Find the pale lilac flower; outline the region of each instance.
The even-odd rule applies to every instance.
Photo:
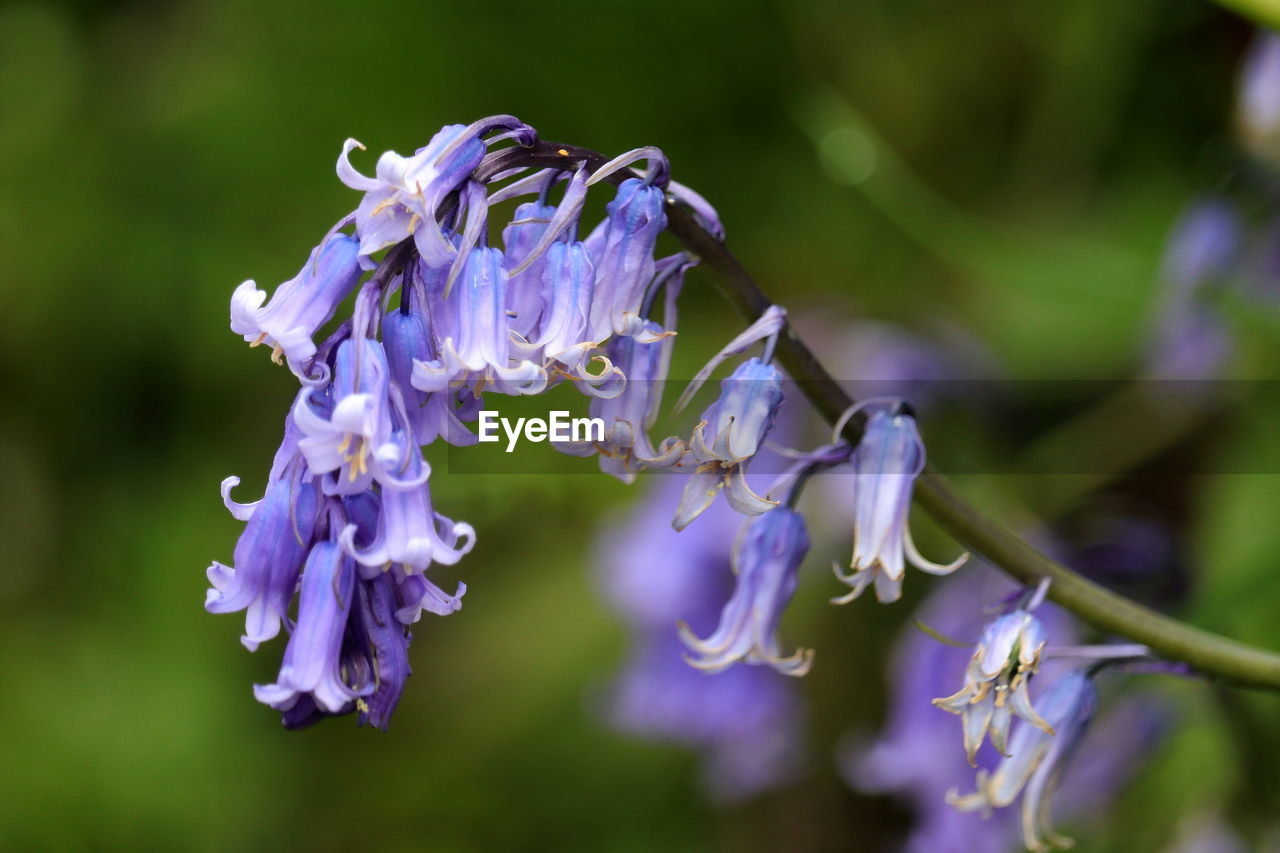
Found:
[[[1021,818],[1023,839],[1028,849],[1039,852],[1071,846],[1071,841],[1055,834],[1051,828],[1052,798],[1063,773],[1096,711],[1097,695],[1090,677],[1081,671],[1072,671],[1049,686],[1037,700],[1052,733],[1027,722],[1020,722],[1010,744],[1009,757],[1003,759],[994,773],[978,770],[976,792],[962,796],[954,791],[949,793],[948,801],[960,811],[987,811],[1008,806],[1021,795]]]
[[[253,345],[265,344],[273,348],[272,358],[279,364],[282,353],[294,372],[301,374],[303,365],[317,353],[313,338],[319,328],[331,319],[339,303],[349,295],[363,274],[357,259],[358,242],[343,234],[336,234],[314,250],[298,275],[280,285],[265,306],[266,293],[258,289],[253,280],[244,281],[234,292],[231,303],[231,329]]]
[[[408,625],[419,621],[424,610],[433,614],[443,616],[456,612],[462,608],[462,599],[466,592],[467,588],[465,583],[459,582],[453,595],[447,594],[421,572],[413,573],[395,573],[402,605],[396,612],[396,618],[402,623]]]
[[[497,116],[468,126],[450,125],[441,129],[426,146],[408,158],[386,151],[378,159],[373,179],[356,172],[348,158],[351,149],[365,147],[352,138],[347,140],[337,162],[337,175],[346,186],[365,193],[355,213],[356,231],[360,240],[359,258],[367,270],[374,266],[371,256],[380,250],[412,237],[419,254],[428,265],[438,268],[447,266],[457,254],[457,248],[438,222],[437,211],[446,196],[463,185],[482,160],[488,148],[480,137],[496,127],[530,130],[511,117]]]
[[[1052,734],[1048,725],[1033,708],[1028,690],[1028,683],[1039,667],[1048,637],[1040,621],[1029,612],[1036,605],[1032,604],[1001,616],[986,626],[966,670],[964,687],[952,696],[933,700],[933,704],[942,709],[961,716],[965,750],[970,763],[975,764],[976,751],[989,731],[992,743],[1002,754],[1006,752],[1009,732],[1014,714]]]
[[[546,305],[539,335],[533,343],[550,361],[559,362],[561,372],[568,370],[570,378],[592,378],[584,372],[587,361],[601,343],[591,339],[588,330],[589,314],[594,287],[595,271],[589,254],[583,242],[554,243],[548,250],[542,268],[542,292]]]
[[[337,348],[332,385],[322,390],[304,387],[295,402],[291,415],[305,437],[299,441],[299,448],[314,474],[325,475],[324,487],[327,494],[354,494],[367,490],[373,481],[378,450],[391,439],[391,403],[389,397],[389,372],[383,347],[375,341],[361,337],[344,340]]]
[[[302,574],[297,623],[287,645],[279,674],[274,684],[255,685],[254,693],[257,700],[281,711],[288,711],[304,696],[309,697],[321,711],[331,714],[343,713],[358,697],[371,691],[372,685],[357,689],[344,681],[341,674],[343,637],[353,600],[356,573],[351,561],[334,542],[320,542],[313,547]]]
[[[673,523],[675,529],[682,530],[703,512],[723,489],[730,506],[744,515],[757,515],[770,511],[777,503],[754,493],[747,481],[747,465],[761,448],[783,399],[782,374],[777,367],[758,358],[752,358],[742,363],[721,385],[721,396],[704,413],[692,436],[687,457],[680,464],[692,469]]]
[[[932,699],[962,679],[970,656],[965,650],[943,643],[909,623],[901,630],[888,662],[888,704],[884,729],[873,739],[847,736],[840,748],[841,768],[849,784],[858,791],[899,796],[909,804],[916,818],[902,848],[905,853],[1008,853],[1015,848],[1016,830],[1001,812],[995,820],[983,821],[978,815],[956,811],[944,802],[947,791],[973,777],[971,768],[956,740],[953,721],[930,704]],[[994,568],[980,562],[935,584],[916,612],[916,621],[954,639],[978,636],[985,620],[983,609],[989,602],[1019,593],[1019,588]],[[1036,612],[1056,639],[1073,642],[1077,635],[1069,617],[1052,604],[1044,604]],[[977,759],[979,767],[994,768],[998,756],[990,746],[980,749]],[[1054,677],[1048,670],[1058,665],[1048,661],[1044,677]]]
[[[851,458],[853,471],[854,549],[848,575],[835,566],[836,577],[851,587],[851,592],[832,601],[841,604],[854,600],[874,582],[877,599],[884,604],[900,598],[907,558],[916,567],[931,574],[943,575],[952,572],[968,558],[966,553],[948,565],[934,563],[921,556],[912,539],[908,519],[915,480],[925,466],[925,451],[912,414],[900,404],[865,403],[867,418],[862,437]],[[833,433],[838,437],[844,422],[843,418]]]
[[[797,586],[799,566],[808,550],[809,541],[803,518],[789,507],[779,506],[761,516],[746,522],[733,553],[733,566],[736,577],[735,591],[724,608],[718,628],[705,639],[701,639],[683,622],[680,626],[681,637],[694,655],[685,657],[694,668],[715,672],[741,661],[765,664],[786,675],[801,676],[807,673],[812,663],[812,650],[800,649],[785,657],[780,653],[777,635],[780,619]]]
[[[594,266],[584,243],[574,241],[551,243],[537,269],[542,277],[539,299],[545,306],[537,336],[528,344],[517,343],[517,350],[526,350],[528,358],[542,359],[545,366],[555,378],[564,377],[575,383],[580,390],[594,397],[611,398],[625,390],[627,378],[600,348],[600,343],[589,338],[588,323],[595,278]],[[668,336],[659,330],[641,335],[642,340],[649,341]],[[591,365],[600,365],[594,372]]]
[[[782,385],[783,374],[771,361],[775,339],[785,325],[786,309],[774,305],[712,357],[690,382],[674,407],[677,413],[683,409],[722,362],[744,352],[759,341],[765,341],[765,357],[748,359],[722,382],[720,398],[706,409],[690,440],[688,450],[676,467],[691,471],[672,526],[682,530],[710,505],[723,489],[731,506],[744,515],[757,515],[770,509],[776,502],[757,495],[747,482],[747,465],[761,449],[785,397]]]
[[[364,567],[362,574],[366,579],[394,563],[420,572],[435,563],[454,565],[474,546],[475,530],[466,522],[454,522],[433,510],[428,483],[430,468],[415,446],[405,469],[399,473],[404,479],[403,485],[381,484],[381,511],[378,517],[377,538],[366,548],[358,548],[355,542],[356,526],[350,524],[341,532],[340,539],[345,551]]]

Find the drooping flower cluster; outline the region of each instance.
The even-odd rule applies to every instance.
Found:
[[[268,294],[248,280],[232,294],[231,327],[253,345],[266,344],[300,381],[262,501],[242,506],[229,498],[236,477],[223,483],[224,498],[236,519],[246,522],[232,566],[212,565],[206,607],[213,612],[246,611],[244,644],[252,650],[284,629],[290,634],[277,680],[254,689],[259,700],[281,711],[289,727],[358,710],[363,721],[384,727],[406,684],[409,627],[425,610],[442,616],[460,609],[465,584],[448,594],[430,577],[433,564],[455,564],[475,545],[475,530],[435,510],[423,447],[438,440],[460,446],[477,442],[467,424],[477,419],[487,394],[530,395],[569,381],[591,398],[590,411],[609,425],[603,439],[567,449],[601,456],[601,468],[629,481],[640,468],[718,465],[719,482],[729,483],[754,452],[772,420],[768,401],[751,409],[753,440],[740,427],[729,439],[732,412],[713,426],[719,438],[691,449],[678,438],[649,442],[675,331],[675,301],[691,256],[655,257],[657,239],[666,227],[668,198],[686,206],[709,233],[723,235],[715,212],[699,195],[669,180],[662,152],[646,147],[605,163],[539,142],[533,129],[511,116],[495,116],[467,126],[448,125],[412,157],[383,153],[369,178],[348,160],[360,143],[348,139],[337,161],[340,181],[363,194],[357,208],[326,234],[297,275]],[[602,220],[588,230],[579,222],[589,188],[607,179],[618,186]],[[499,246],[488,244],[490,214],[495,205],[528,196],[505,226]],[[319,337],[353,293],[353,314]],[[773,506],[756,497],[758,510]]]

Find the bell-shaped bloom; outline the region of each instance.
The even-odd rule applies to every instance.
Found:
[[[913,621],[901,630],[886,668],[888,692],[884,729],[870,740],[860,731],[849,731],[838,749],[843,775],[852,787],[863,793],[895,797],[914,817],[898,847],[904,853],[1009,853],[1017,848],[1017,815],[1005,809],[984,820],[974,812],[960,812],[945,803],[948,790],[970,785],[975,773],[956,743],[954,719],[937,711],[929,701],[960,682],[971,657],[967,650],[943,643],[915,627],[922,624],[950,637],[978,636],[988,618],[980,614],[989,602],[1016,598],[1021,592],[1003,573],[981,561],[931,586]],[[1155,697],[1134,692],[1091,723],[1089,760],[1073,766],[1055,797],[1057,815],[1080,823],[1081,827],[1105,815],[1123,793],[1124,787],[1148,760],[1164,726],[1166,708]],[[1079,629],[1068,612],[1046,602],[1034,611],[1058,647],[1076,642]],[[1047,685],[1078,666],[1048,654],[1036,681]],[[983,747],[978,753],[978,766],[993,771],[1001,758],[992,748]]]
[[[230,489],[239,483],[239,478],[231,477],[223,481],[223,497],[235,516],[248,522],[234,550],[234,568],[214,561],[206,574],[212,587],[207,591],[205,607],[211,613],[246,611],[245,632],[241,641],[252,652],[261,643],[276,636],[287,613],[297,580],[315,531],[318,508],[316,489],[309,483],[283,478],[272,480],[262,500],[250,506],[233,504],[229,496]]]
[[[506,294],[508,279],[500,249],[477,248],[468,255],[464,270],[445,301],[448,305],[446,317],[450,324],[447,328],[435,327],[435,337],[440,340],[438,360],[414,362],[412,386],[426,392],[443,391],[455,384],[467,384],[478,392],[490,388],[505,394],[537,394],[546,388],[547,374],[540,364],[529,361],[513,360],[511,332],[507,311]]]
[[[548,250],[542,267],[543,297],[546,303],[540,333],[533,343],[544,351],[548,357],[567,363],[580,361],[582,356],[571,356],[566,354],[588,351],[601,342],[592,339],[589,332],[589,320],[595,276],[594,266],[585,245],[580,242],[564,243],[554,243]]]
[[[1038,699],[1048,729],[1023,721],[1016,730],[1010,744],[1009,754],[992,774],[979,769],[975,793],[961,796],[954,791],[948,793],[948,802],[962,811],[987,811],[1008,806],[1022,794],[1021,810],[1023,839],[1028,849],[1036,852],[1071,847],[1070,840],[1054,834],[1051,827],[1052,799],[1062,775],[1094,715],[1097,704],[1097,694],[1090,678],[1079,670],[1068,673],[1049,686]]]
[[[766,666],[735,665],[714,673],[697,671],[681,659],[686,648],[672,627],[680,619],[701,635],[713,632],[735,581],[731,569],[732,546],[742,519],[725,505],[713,507],[696,527],[678,534],[669,526],[670,508],[680,492],[679,477],[653,477],[643,500],[597,539],[597,563],[604,598],[627,626],[631,649],[608,695],[608,719],[615,728],[636,737],[684,746],[699,751],[706,785],[718,799],[743,799],[791,781],[802,762],[803,711],[795,683]]]
[[[350,338],[337,347],[332,385],[326,389],[303,388],[294,404],[292,415],[303,435],[298,446],[312,472],[325,476],[324,487],[327,494],[347,495],[367,491],[373,479],[377,452],[391,437],[391,404],[389,398],[389,371],[384,350],[380,344],[367,338]]]
[[[510,316],[510,329],[524,339],[529,339],[537,327],[544,309],[543,276],[544,256],[534,259],[517,274],[509,273],[524,261],[538,245],[556,211],[555,207],[536,200],[517,206],[512,222],[503,230],[504,262],[510,276],[507,291],[507,309]]]
[[[285,651],[277,682],[267,685],[255,685],[254,693],[257,700],[281,711],[289,711],[303,696],[310,697],[319,710],[332,714],[341,713],[362,694],[371,692],[372,684],[358,689],[342,679],[343,639],[353,602],[356,572],[353,563],[334,542],[320,542],[313,547],[302,574],[297,621]]]
[[[352,632],[355,644],[368,663],[374,687],[371,693],[357,701],[361,724],[367,723],[385,730],[402,694],[411,671],[408,659],[408,647],[412,637],[395,615],[398,606],[397,587],[390,573],[382,573],[371,579],[359,581],[356,585],[356,609],[352,619]]]
[[[632,483],[644,467],[668,467],[678,462],[684,452],[683,443],[670,437],[655,448],[648,433],[657,417],[669,365],[671,349],[670,337],[664,335],[657,323],[649,322],[647,328],[654,340],[646,342],[640,337],[615,337],[604,347],[608,361],[625,375],[626,382],[620,393],[610,396],[596,395],[589,407],[589,415],[604,422],[605,428],[603,441],[576,444],[566,442],[555,445],[559,451],[584,456],[599,452],[601,470],[627,483]]]
[[[233,294],[231,304],[231,329],[253,345],[264,344],[273,347],[273,358],[278,364],[282,353],[295,373],[301,373],[303,364],[315,356],[316,348],[313,338],[318,329],[331,319],[339,303],[349,295],[363,274],[357,259],[358,242],[343,234],[335,234],[314,250],[298,275],[280,285],[265,306],[266,293],[258,288],[252,279],[242,283]]]
[[[371,256],[380,250],[412,237],[420,255],[431,267],[445,267],[455,257],[457,249],[437,222],[437,211],[444,198],[463,184],[480,163],[487,150],[474,126],[450,125],[441,129],[428,144],[409,158],[386,151],[378,159],[373,179],[355,171],[348,158],[351,149],[365,147],[353,139],[346,140],[337,163],[337,175],[346,186],[365,193],[356,211],[356,231],[360,239],[359,258],[367,270],[374,266]]]
[[[630,178],[620,184],[615,197],[607,206],[606,218],[586,241],[596,268],[596,284],[590,317],[591,339],[602,341],[614,334],[631,335],[643,329],[645,322],[640,316],[646,289],[654,277],[655,267],[654,252],[658,237],[666,227],[667,220],[664,210],[665,194],[663,190],[638,178]]]
[[[405,485],[401,487],[382,484],[377,538],[365,549],[356,545],[357,526],[353,524],[347,526],[339,536],[345,551],[364,567],[362,576],[371,577],[390,564],[397,564],[421,571],[435,563],[454,564],[473,548],[475,535],[473,528],[464,522],[455,523],[432,509],[428,481],[430,468],[417,448],[413,448],[408,464],[401,472]]]
[[[906,558],[917,568],[932,574],[945,575],[958,568],[967,558],[967,554],[946,565],[931,562],[921,556],[912,539],[908,519],[915,480],[925,466],[925,452],[913,416],[901,405],[873,404],[867,407],[867,418],[862,437],[850,460],[853,471],[854,547],[850,573],[844,574],[835,566],[836,576],[851,587],[851,592],[832,601],[841,604],[854,600],[874,581],[877,599],[884,604],[900,598]]]
[[[999,617],[985,627],[968,666],[962,689],[953,696],[932,700],[937,707],[961,716],[965,751],[971,765],[975,764],[977,750],[989,731],[992,743],[1002,754],[1007,753],[1008,736],[1014,714],[1050,733],[1050,727],[1033,708],[1028,690],[1028,683],[1039,667],[1047,640],[1045,628],[1028,610],[1021,608]]]
[[[725,606],[717,629],[706,639],[699,639],[683,621],[680,628],[682,638],[693,654],[685,659],[696,668],[715,673],[740,661],[765,664],[787,675],[800,676],[808,672],[812,662],[812,651],[801,649],[786,657],[780,653],[777,634],[781,617],[798,584],[798,569],[809,548],[808,534],[802,517],[788,507],[781,506],[747,522],[732,556],[737,587]]]
[[[705,411],[699,424],[695,427],[686,457],[679,464],[692,469],[673,523],[675,529],[682,530],[707,508],[722,490],[733,509],[747,515],[757,515],[771,510],[777,503],[759,496],[751,490],[746,477],[748,463],[760,450],[783,400],[782,373],[774,364],[753,357],[739,365],[729,377],[722,381],[720,398]]]
[[[414,361],[431,361],[435,357],[426,323],[420,313],[394,310],[385,315],[382,325],[383,341],[391,380],[403,396],[407,416],[417,443],[427,446],[439,436],[452,445],[465,446],[475,444],[478,439],[465,425],[456,403],[457,395],[453,388],[429,393],[417,390],[411,383]]]

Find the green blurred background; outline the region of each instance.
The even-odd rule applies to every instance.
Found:
[[[220,506],[216,484],[231,472],[260,489],[295,382],[226,329],[230,290],[248,276],[268,287],[291,276],[326,229],[357,200],[332,174],[342,140],[351,135],[375,152],[421,146],[440,125],[500,112],[518,114],[547,136],[612,152],[654,143],[669,154],[676,175],[719,206],[736,252],[770,292],[794,308],[893,320],[920,330],[942,319],[979,338],[1011,377],[1116,378],[1131,372],[1147,326],[1164,239],[1184,204],[1241,168],[1231,120],[1237,64],[1251,34],[1245,22],[1199,0],[971,0],[585,3],[81,2],[0,4],[0,365],[5,401],[0,408],[0,673],[0,843],[4,848],[574,850],[865,850],[905,820],[899,810],[843,788],[831,752],[842,732],[880,724],[885,654],[910,606],[826,608],[828,560],[848,545],[815,548],[787,635],[818,649],[818,665],[802,686],[811,704],[810,772],[792,787],[732,808],[713,808],[701,794],[691,756],[610,733],[587,700],[619,665],[624,634],[596,596],[593,561],[602,512],[637,495],[606,476],[436,476],[437,507],[478,527],[480,545],[444,579],[465,579],[471,589],[460,614],[419,624],[412,652],[414,675],[388,734],[357,729],[348,718],[291,734],[249,692],[276,671],[279,643],[250,656],[238,643],[239,618],[208,616],[201,606],[209,560],[229,560],[238,526]],[[1183,725],[1128,789],[1109,821],[1077,828],[1085,850],[1162,850],[1177,823],[1146,816],[1221,809],[1247,823],[1275,814],[1276,701],[1255,696],[1222,704],[1200,685],[1161,686]],[[1214,629],[1280,649],[1275,476],[1178,477],[1178,537],[1197,576],[1180,613]],[[1216,425],[1208,453],[1279,471],[1275,400]],[[694,366],[739,325],[695,272],[682,307],[681,365]],[[1026,477],[971,477],[961,485],[1013,519]],[[1267,377],[1276,352],[1271,325],[1244,325],[1243,371]],[[1114,488],[1143,495],[1171,488],[1137,478]],[[975,453],[1002,457],[999,424]],[[952,549],[923,526],[934,553]]]

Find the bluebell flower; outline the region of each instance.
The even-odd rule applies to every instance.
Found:
[[[546,369],[534,362],[513,359],[511,331],[506,306],[507,273],[503,266],[503,255],[499,249],[478,248],[467,256],[464,270],[450,294],[443,300],[447,306],[444,318],[451,326],[435,329],[439,341],[439,358],[431,361],[415,361],[412,377],[412,386],[427,392],[444,391],[456,383],[470,385],[476,393],[491,388],[503,394],[537,394],[547,387]]]
[[[595,269],[585,245],[579,241],[555,243],[548,249],[542,269],[542,293],[545,303],[543,319],[533,343],[554,358],[570,350],[595,347],[600,343],[591,339],[588,333],[589,315],[595,279]]]
[[[600,466],[603,471],[627,483],[632,482],[644,467],[664,468],[676,464],[684,453],[684,446],[678,439],[670,438],[655,447],[648,434],[656,420],[669,366],[671,349],[670,339],[662,336],[660,327],[651,321],[646,330],[657,339],[647,343],[637,336],[618,336],[609,341],[605,349],[610,365],[619,369],[626,377],[625,385],[618,394],[607,396],[596,395],[589,407],[589,416],[601,419],[605,425],[604,441],[580,444],[564,443],[557,446],[561,451],[578,455],[600,454]]]
[[[511,331],[525,340],[529,339],[537,328],[545,310],[544,273],[545,255],[540,255],[526,264],[522,263],[539,244],[556,212],[556,208],[539,200],[522,204],[516,208],[512,222],[503,230],[504,264],[508,270],[507,305]],[[518,274],[510,271],[518,266],[523,267]]]
[[[1009,732],[1014,714],[1052,735],[1052,729],[1033,708],[1028,690],[1028,683],[1039,667],[1047,640],[1045,628],[1028,609],[1019,608],[999,617],[985,627],[967,668],[963,688],[949,697],[932,700],[937,707],[961,716],[965,750],[970,763],[974,765],[976,752],[989,731],[992,744],[1002,753],[1006,753]]]
[[[442,128],[426,146],[407,159],[393,152],[384,152],[377,162],[374,178],[369,178],[356,171],[348,161],[350,150],[365,147],[353,139],[347,139],[337,163],[338,178],[347,186],[365,193],[355,213],[356,231],[360,239],[359,257],[367,270],[374,266],[371,256],[380,250],[412,237],[419,254],[428,265],[439,268],[447,266],[457,254],[457,248],[438,222],[437,212],[444,198],[464,184],[488,151],[480,136],[495,126],[514,126],[517,122],[504,120],[510,117],[496,117],[470,126],[452,125]]]
[[[396,618],[398,591],[390,573],[382,573],[356,585],[356,613],[352,621],[354,642],[369,667],[373,690],[368,695],[356,700],[360,724],[368,723],[385,730],[402,694],[411,670],[408,659],[408,647],[412,637],[401,621]]]
[[[947,574],[959,567],[968,557],[963,555],[949,564],[936,564],[922,557],[914,544],[909,528],[908,519],[915,480],[924,468],[925,452],[913,416],[902,405],[873,403],[866,405],[867,419],[861,439],[851,458],[853,472],[854,548],[848,575],[835,568],[836,577],[851,587],[851,592],[832,601],[841,604],[854,600],[874,582],[877,599],[885,604],[900,598],[906,558],[920,570],[939,575]],[[844,423],[843,417],[834,432],[838,438]]]
[[[354,688],[342,678],[343,638],[353,601],[356,573],[353,563],[333,541],[319,542],[312,549],[302,573],[297,623],[286,647],[281,668],[275,683],[254,686],[254,695],[260,702],[282,711],[289,711],[304,695],[313,701],[319,710],[331,714],[345,713],[353,705],[356,699],[372,691],[372,684]]]
[[[973,779],[973,771],[962,750],[956,749],[953,721],[933,708],[929,701],[961,679],[971,657],[956,646],[942,643],[912,625],[906,625],[896,641],[887,667],[889,695],[885,726],[871,741],[851,731],[840,746],[842,770],[850,785],[861,792],[902,797],[915,817],[900,849],[905,853],[1008,853],[1017,846],[1017,815],[1003,809],[983,821],[977,813],[958,811],[946,804],[946,792]],[[1090,725],[1090,760],[1074,766],[1054,799],[1059,814],[1079,819],[1104,815],[1149,752],[1160,732],[1163,706],[1147,697],[1133,694]],[[934,585],[916,613],[917,621],[954,638],[977,634],[983,626],[982,610],[987,603],[1021,594],[1006,576],[980,560],[973,566]],[[1068,613],[1047,602],[1036,609],[1036,615],[1058,644],[1076,642],[1079,628]],[[1071,670],[1064,659],[1047,658],[1037,679],[1048,684]],[[978,767],[991,771],[999,764],[999,755],[989,747],[979,750]]]
[[[402,396],[413,435],[418,444],[429,445],[438,437],[456,446],[474,445],[479,439],[465,426],[464,417],[475,413],[458,407],[458,389],[446,389],[427,393],[414,388],[411,382],[414,361],[431,361],[435,356],[426,322],[419,312],[392,310],[385,315],[382,324],[382,341],[392,382]]]
[[[314,535],[319,507],[315,486],[289,478],[274,479],[269,484],[262,500],[250,506],[234,504],[229,497],[229,490],[239,483],[239,478],[231,477],[223,481],[223,497],[236,518],[248,522],[235,548],[232,568],[215,561],[206,572],[212,588],[207,591],[205,607],[211,613],[246,611],[243,645],[251,651],[278,634],[281,622],[285,619],[298,577]]]
[[[772,509],[776,502],[757,495],[747,482],[747,465],[761,448],[783,399],[782,372],[775,366],[756,357],[741,363],[730,376],[721,382],[721,395],[704,413],[693,433],[687,458],[680,465],[692,468],[672,526],[679,530],[683,529],[708,507],[722,490],[731,506],[739,512],[748,515],[758,515]]]
[[[595,264],[596,280],[590,318],[590,339],[600,342],[615,334],[634,335],[647,325],[641,315],[646,289],[654,277],[655,267],[654,252],[658,236],[666,228],[665,195],[663,189],[638,178],[629,178],[619,185],[616,196],[607,206],[607,217],[585,241]]]
[[[694,655],[686,658],[694,668],[715,672],[741,661],[766,664],[786,675],[802,676],[810,669],[813,655],[811,650],[801,649],[785,657],[779,651],[777,633],[782,614],[794,593],[798,582],[798,568],[809,548],[809,541],[803,518],[787,506],[778,506],[760,517],[747,521],[732,555],[736,584],[733,595],[725,606],[717,629],[705,639],[699,639],[685,623],[680,624],[681,637]]]
[[[311,471],[318,475],[326,475],[324,486],[327,494],[354,494],[367,490],[373,481],[377,450],[391,438],[391,409],[388,368],[384,350],[378,342],[360,337],[345,340],[337,347],[332,385],[322,389],[304,387],[295,402],[291,415],[303,434],[299,447]]]
[[[316,354],[313,338],[318,329],[331,319],[339,303],[349,295],[363,274],[357,259],[358,242],[345,235],[335,233],[322,245],[313,250],[307,262],[295,277],[280,285],[265,306],[266,293],[258,289],[253,280],[244,281],[234,292],[231,303],[231,329],[253,345],[265,344],[273,348],[272,357],[278,364],[282,354],[296,374],[301,373],[305,363]]]
[[[1072,846],[1070,840],[1054,834],[1051,827],[1051,801],[1061,777],[1096,711],[1097,697],[1091,678],[1082,671],[1077,670],[1068,673],[1049,686],[1039,698],[1039,705],[1047,725],[1043,728],[1026,722],[1020,723],[1010,743],[1009,754],[992,773],[978,770],[976,792],[962,796],[953,791],[948,794],[948,801],[961,811],[984,811],[1006,807],[1022,794],[1021,810],[1023,841],[1031,851],[1041,851]]]
[[[383,484],[380,493],[381,510],[378,517],[377,538],[366,548],[358,548],[355,542],[356,526],[348,525],[341,534],[340,540],[348,554],[370,570],[363,573],[366,577],[393,563],[421,571],[436,563],[453,565],[474,546],[475,533],[472,527],[464,522],[454,522],[435,511],[432,506],[428,482],[430,468],[415,446],[404,470],[400,473],[404,479],[401,485]]]
[[[678,477],[657,477],[640,503],[598,537],[598,565],[605,598],[626,624],[631,647],[608,696],[608,720],[618,729],[634,736],[681,745],[699,752],[704,785],[716,799],[739,800],[783,784],[794,778],[802,759],[802,706],[794,683],[767,666],[734,665],[715,673],[700,672],[684,663],[681,653],[687,650],[672,626],[682,619],[699,632],[713,632],[732,587],[731,550],[742,519],[724,505],[713,507],[696,527],[678,534],[669,526],[670,508],[681,490]]]

